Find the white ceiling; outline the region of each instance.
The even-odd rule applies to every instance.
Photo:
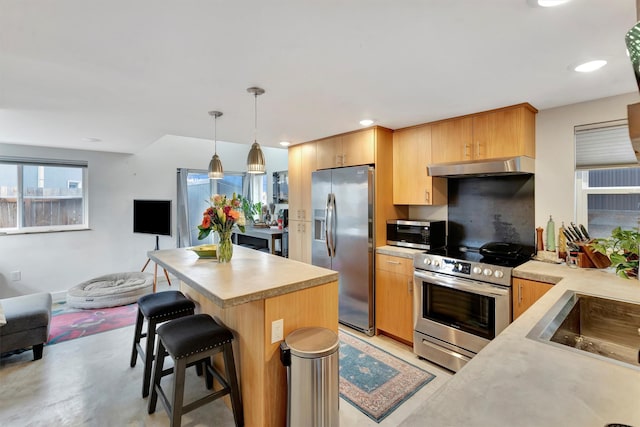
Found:
[[[218,121],[218,140],[247,143],[253,140],[254,98],[245,89],[258,85],[267,91],[258,98],[258,141],[264,146],[276,146],[281,139],[297,143],[356,129],[360,119],[367,117],[392,129],[523,102],[544,109],[638,90],[626,52],[623,36],[636,20],[635,0],[576,0],[556,8],[529,7],[527,0],[270,0],[184,0],[109,0],[0,0],[0,142],[135,153],[166,134],[213,139],[213,120],[206,112],[220,109],[224,114]],[[571,71],[569,65],[593,58],[606,58],[610,63],[597,73],[581,74]]]

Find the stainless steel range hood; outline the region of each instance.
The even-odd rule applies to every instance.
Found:
[[[429,176],[438,177],[492,176],[504,175],[527,174],[535,174],[535,160],[529,157],[523,156],[516,157],[478,161],[459,162],[442,164],[431,165],[427,166],[427,172]]]

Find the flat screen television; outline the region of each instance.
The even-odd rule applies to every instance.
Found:
[[[133,232],[158,235],[171,235],[171,200],[133,200]]]

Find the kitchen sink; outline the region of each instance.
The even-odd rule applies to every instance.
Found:
[[[566,349],[640,370],[640,304],[581,293],[569,290],[568,289],[527,335],[528,338]]]

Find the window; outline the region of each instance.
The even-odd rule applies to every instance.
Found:
[[[0,230],[4,232],[29,232],[58,231],[88,228],[86,194],[86,186],[87,162],[4,157],[0,156]]]
[[[625,229],[635,229],[639,226],[640,204],[640,170],[628,136],[628,128],[627,123],[618,121],[576,128],[576,202],[577,222],[586,225],[591,237],[608,237],[617,225]]]
[[[179,170],[179,180],[181,175],[186,177],[186,199],[178,195],[179,203],[182,199],[187,203],[183,212],[182,206],[178,210],[178,215],[186,215],[186,223],[178,218],[178,224],[185,224],[188,228],[188,233],[178,230],[178,234],[179,244],[183,238],[182,245],[194,245],[212,243],[213,233],[203,240],[198,240],[197,238],[199,231],[196,226],[202,222],[202,214],[206,208],[210,206],[209,201],[212,194],[223,194],[228,197],[232,197],[233,193],[242,194],[245,175],[244,173],[225,172],[224,178],[220,180],[211,180],[208,176],[208,171],[192,170]],[[178,188],[184,188],[180,183]],[[181,234],[184,235],[181,239]]]
[[[225,171],[223,180],[213,180],[208,178],[208,171],[200,170],[178,169],[177,174],[177,197],[178,201],[177,208],[177,246],[181,247],[212,243],[216,233],[211,234],[205,239],[201,240],[197,239],[199,231],[196,227],[202,222],[202,214],[209,205],[210,195],[215,194],[223,194],[230,198],[235,193],[246,197],[253,203],[261,202],[263,207],[267,205],[268,195],[268,185],[266,175],[252,175],[242,172],[231,172]]]

